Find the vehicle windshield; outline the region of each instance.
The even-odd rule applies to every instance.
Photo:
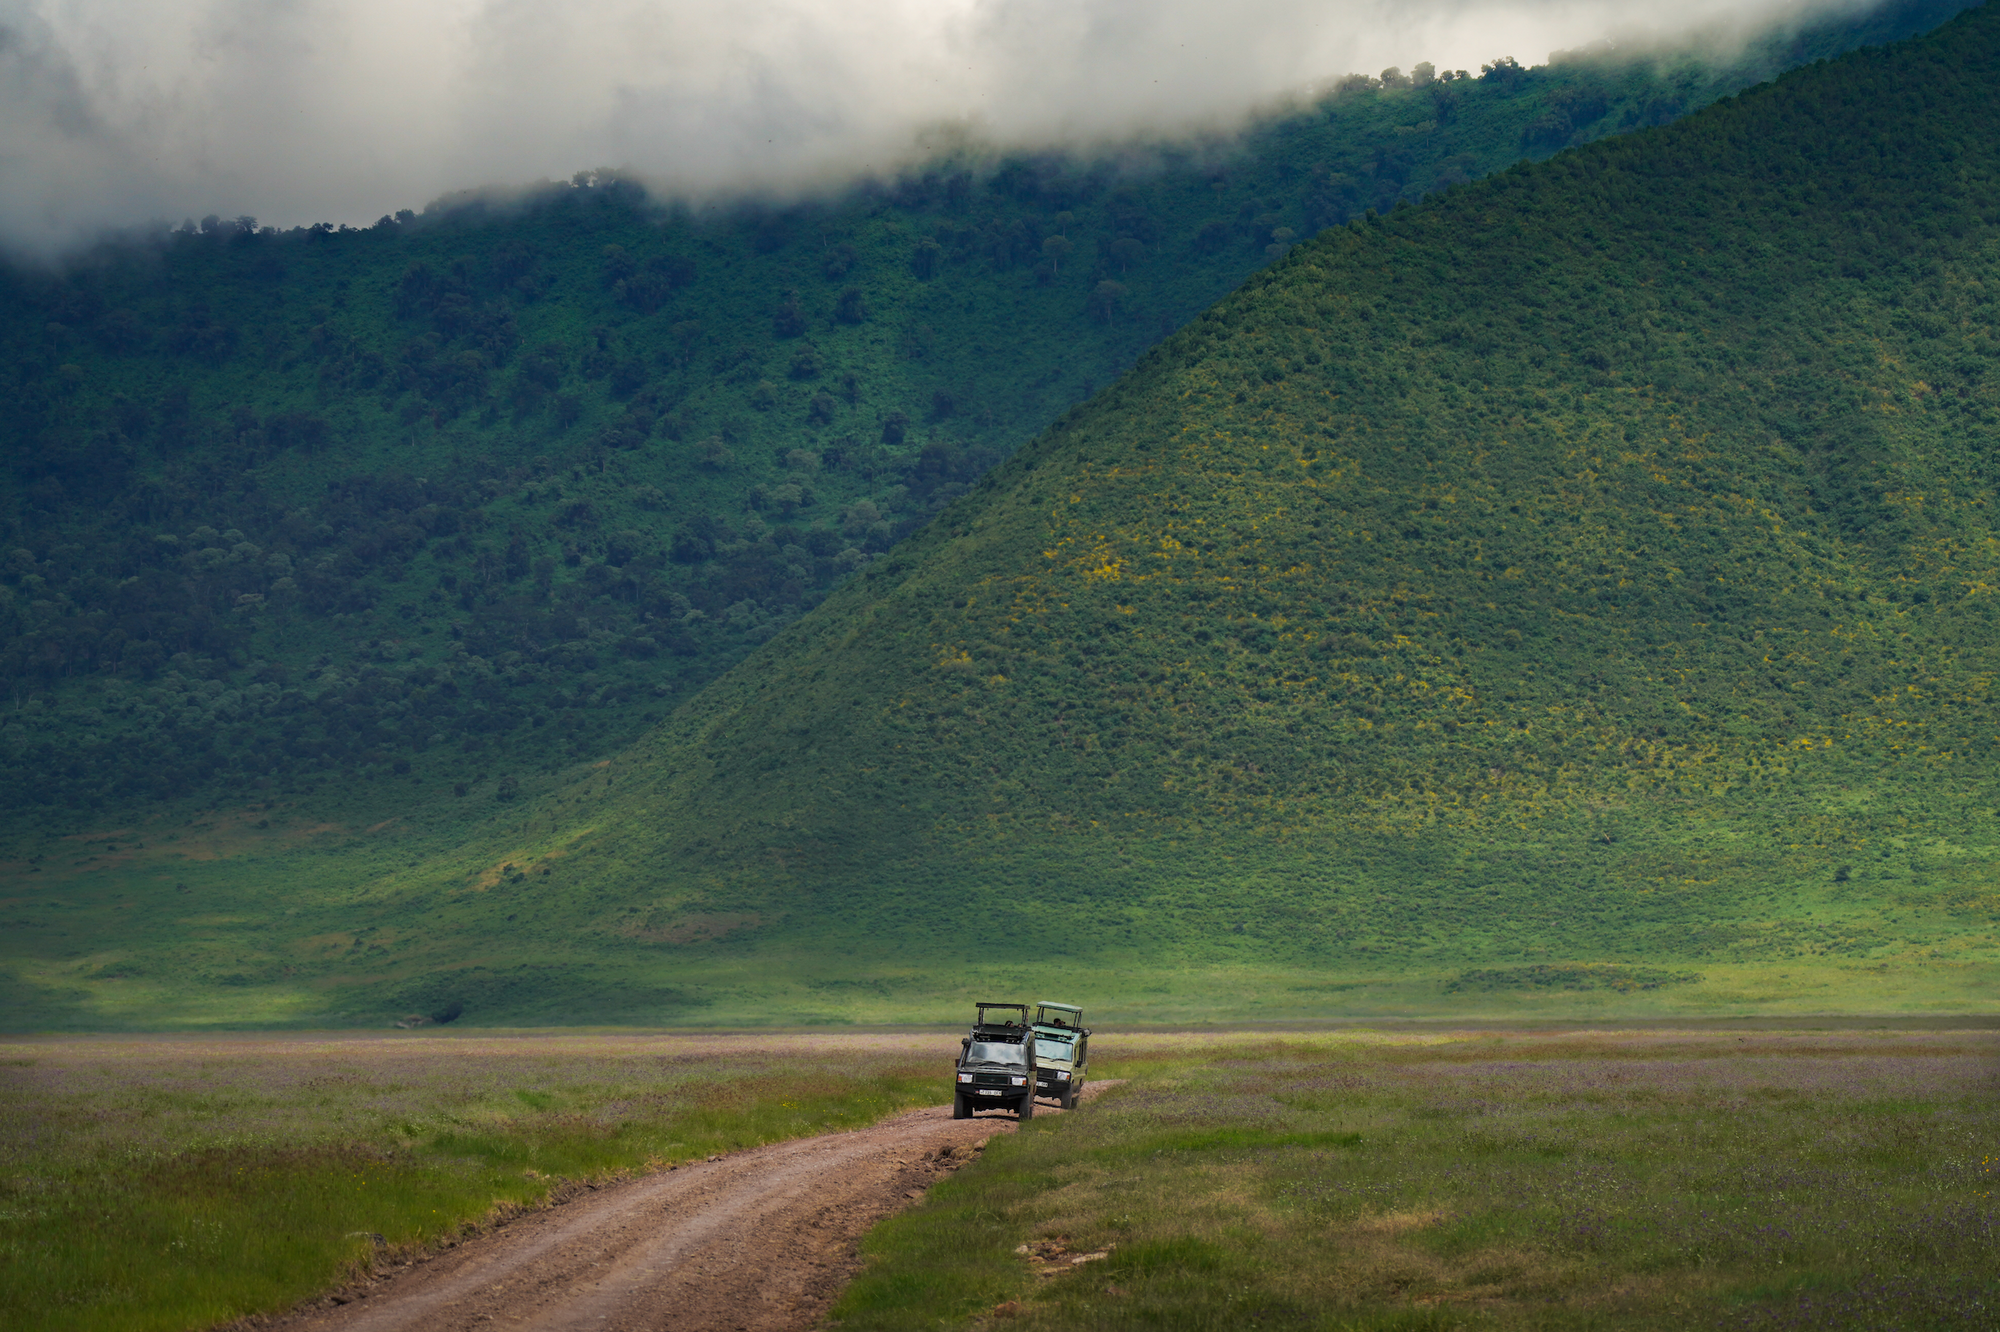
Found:
[[[968,1064],[983,1063],[1013,1066],[1025,1066],[1028,1061],[1025,1044],[974,1041],[967,1049],[963,1061]]]
[[[1043,1033],[1037,1033],[1036,1044],[1037,1056],[1039,1060],[1053,1060],[1067,1062],[1073,1060],[1072,1038],[1060,1036],[1053,1036]]]

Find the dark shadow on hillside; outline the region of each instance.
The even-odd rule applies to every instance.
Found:
[[[662,1026],[690,1023],[713,1001],[678,987],[629,981],[603,970],[551,965],[525,966],[498,973],[481,969],[433,977],[417,984],[383,990],[383,1020],[412,1021],[410,1025],[442,1025],[449,1022],[470,1026],[582,1026],[605,1025]],[[366,1006],[352,991],[342,996],[342,1006],[358,1018]]]
[[[87,994],[80,989],[47,987],[24,981],[9,971],[0,971],[0,1032],[21,1033],[101,1029],[104,1023],[86,1008]]]

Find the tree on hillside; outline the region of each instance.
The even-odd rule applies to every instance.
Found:
[[[622,245],[610,244],[602,247],[603,274],[605,286],[612,287],[618,282],[630,278],[637,270],[636,261]],[[406,274],[405,282],[410,281]]]
[[[1546,111],[1523,128],[1522,143],[1527,148],[1558,149],[1574,141],[1582,129],[1602,118],[1609,109],[1609,99],[1602,89],[1574,87],[1559,90],[1549,96]]]
[[[786,291],[783,300],[774,315],[773,324],[774,336],[782,339],[796,337],[804,333],[806,328],[805,316],[796,291]]]
[[[822,258],[822,273],[828,280],[838,280],[846,276],[855,266],[858,261],[858,253],[853,245],[844,242],[828,248]]]
[[[1087,300],[1087,310],[1093,318],[1108,324],[1121,312],[1123,301],[1129,293],[1127,288],[1121,283],[1107,279],[1098,283]]]

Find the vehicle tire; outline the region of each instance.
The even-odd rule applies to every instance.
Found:
[[[954,1094],[953,1119],[962,1120],[972,1117],[972,1113],[966,1097],[962,1094]]]
[[[1060,1108],[1066,1111],[1073,1109],[1075,1105],[1074,1092],[1072,1088],[1066,1086],[1059,1095],[1058,1101]]]
[[[1034,1096],[1030,1094],[1022,1099],[1018,1106],[1017,1115],[1018,1120],[1024,1122],[1031,1119],[1034,1111]]]

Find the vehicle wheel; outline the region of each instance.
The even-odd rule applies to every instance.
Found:
[[[1073,1089],[1065,1086],[1058,1099],[1060,1108],[1066,1111],[1074,1108],[1075,1102]]]
[[[1019,1105],[1017,1112],[1017,1119],[1024,1122],[1031,1119],[1034,1111],[1034,1097],[1030,1095],[1023,1098]]]
[[[962,1094],[954,1094],[953,1119],[960,1120],[970,1118],[972,1114],[967,1098]]]

